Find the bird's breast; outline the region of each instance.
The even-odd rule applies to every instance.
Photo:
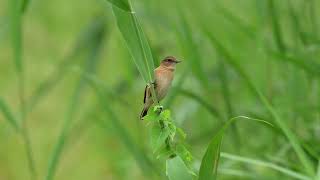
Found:
[[[168,70],[157,70],[156,72],[155,70],[156,87],[157,95],[159,100],[163,99],[167,93],[171,85],[171,83],[173,79],[173,72]]]

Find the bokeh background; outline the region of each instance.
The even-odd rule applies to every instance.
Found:
[[[196,0],[175,1],[169,0],[132,0],[132,4],[150,44],[156,64],[167,55],[172,55],[184,61],[177,68],[173,87],[163,105],[170,110],[176,124],[186,132],[188,146],[194,157],[194,168],[198,169],[202,157],[210,140],[227,120],[236,116],[246,116],[265,120],[274,124],[275,128],[244,120],[238,121],[227,131],[222,144],[222,152],[228,153],[220,159],[218,175],[220,179],[295,179],[293,177],[267,167],[248,162],[250,158],[287,168],[297,173],[304,173],[304,169],[290,143],[266,108],[247,82],[250,80],[274,107],[281,119],[296,136],[301,147],[316,168],[320,158],[320,61],[320,35],[319,28],[320,2],[315,0],[242,0]],[[165,179],[164,160],[157,160],[150,149],[147,123],[139,121],[145,83],[137,70],[124,41],[118,29],[109,3],[104,0],[54,0],[37,0],[21,1],[22,33],[22,60],[24,87],[25,118],[22,123],[19,95],[21,91],[15,60],[18,56],[10,27],[12,14],[10,4],[14,0],[0,0],[0,97],[18,121],[25,127],[23,132],[18,132],[4,116],[0,115],[0,180],[44,179],[50,171],[50,162],[54,161],[55,147],[62,144],[61,155],[58,159],[55,176],[56,180],[117,179]],[[99,103],[100,99],[88,84],[86,77],[97,83],[105,98],[103,106]],[[231,62],[236,62],[249,79],[244,78]],[[208,35],[208,31],[221,46],[217,46]],[[34,171],[28,159],[28,153],[34,161]],[[240,162],[235,158],[230,158],[230,153],[245,160]],[[145,160],[153,165],[145,165]]]

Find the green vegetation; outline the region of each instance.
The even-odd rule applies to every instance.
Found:
[[[200,179],[289,179],[320,180],[320,39],[318,30],[320,25],[320,3],[314,0],[249,0],[243,1],[229,0],[169,1],[131,0],[61,1],[4,0],[0,3],[0,179],[61,180],[68,179],[166,179],[175,180]],[[172,55],[183,61],[177,68],[173,86],[165,99],[150,109],[144,121],[138,120],[142,107],[143,91],[146,84],[152,86],[154,69],[164,56]],[[158,101],[152,87],[152,99]]]

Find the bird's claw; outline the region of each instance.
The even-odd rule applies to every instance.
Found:
[[[155,111],[160,114],[163,110],[163,106],[157,105],[159,106],[155,106]]]

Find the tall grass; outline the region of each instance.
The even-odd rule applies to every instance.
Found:
[[[85,78],[87,73],[90,74],[94,74],[99,63],[99,52],[100,52],[105,33],[104,25],[99,27],[101,28],[94,37],[94,42],[92,43],[88,53],[88,57],[84,63],[84,71],[82,75],[81,75],[70,100],[69,108],[66,113],[64,123],[57,141],[57,143],[50,158],[46,179],[49,180],[53,179],[56,171],[57,166],[65,145],[68,139],[68,138],[73,120],[78,108],[82,98],[84,96],[86,84],[86,80]]]
[[[290,0],[216,1],[205,0],[193,1],[103,0],[90,3],[86,1],[44,2],[25,0],[8,0],[8,16],[1,17],[0,35],[1,39],[0,53],[1,79],[0,115],[5,120],[0,122],[0,177],[5,179],[26,178],[26,173],[30,173],[32,179],[85,179],[90,175],[94,179],[193,179],[291,179],[311,180],[320,178],[319,119],[319,87],[320,64],[318,60],[320,53],[319,42],[319,1]],[[142,103],[144,84],[151,86],[153,100],[158,103],[153,86],[153,69],[159,65],[159,57],[173,55],[184,61],[177,68],[173,85],[164,101],[152,108],[144,121],[139,121],[138,116]],[[274,128],[257,127],[252,123],[233,123],[240,117],[266,123],[258,119],[268,119],[274,124]],[[86,18],[93,19],[76,38],[74,44],[68,50],[71,32],[81,27]],[[27,165],[14,148],[21,148],[12,137],[12,132],[17,134],[26,150]],[[60,113],[63,117],[58,131],[50,131],[42,128],[57,121]],[[68,75],[73,77],[68,84],[61,85]],[[74,151],[71,157],[67,157],[66,150]],[[74,143],[86,138],[89,143]],[[14,130],[7,132],[5,122]],[[62,112],[58,111],[62,104],[66,104]],[[63,55],[57,63],[59,50]],[[5,6],[0,1],[0,9]],[[94,161],[93,166],[86,161]],[[9,66],[14,70],[14,77]],[[92,18],[93,14],[100,17]],[[113,160],[105,159],[104,155]],[[12,61],[5,61],[11,57]],[[54,145],[46,147],[49,143]]]
[[[10,21],[11,41],[13,52],[14,61],[15,67],[17,73],[18,81],[18,95],[20,103],[20,115],[19,119],[21,120],[20,123],[21,128],[20,129],[25,145],[28,159],[28,166],[31,174],[31,178],[34,179],[36,178],[36,173],[35,164],[29,135],[28,128],[26,122],[26,114],[25,109],[26,111],[25,98],[25,75],[24,64],[22,59],[23,55],[22,40],[22,13],[25,9],[28,3],[24,1],[22,5],[21,2],[22,1],[14,0],[9,2],[10,12]]]

